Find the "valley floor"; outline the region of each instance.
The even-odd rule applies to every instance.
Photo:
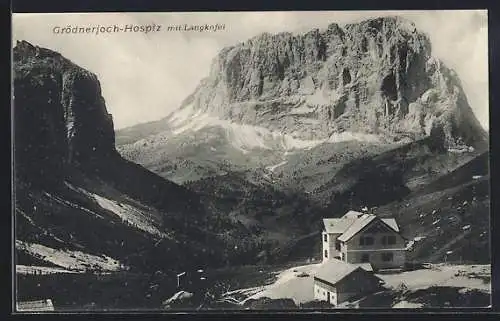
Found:
[[[17,265],[18,301],[27,301],[51,299],[57,311],[94,310],[163,310],[163,302],[178,293],[175,276],[161,273],[155,275],[122,271],[93,273],[57,268]],[[285,300],[295,309],[304,307],[314,302],[313,289],[313,275],[321,263],[303,265],[299,264],[283,266],[254,266],[230,267],[213,270],[209,269],[196,277],[191,276],[192,284],[184,289],[194,295],[194,300],[186,305],[181,302],[179,308],[189,311],[200,309],[229,309],[234,310],[275,308],[273,301],[279,302]],[[335,308],[401,308],[486,307],[490,305],[491,287],[491,265],[463,265],[437,264],[411,271],[377,274],[385,283],[385,290],[371,295],[346,302]],[[207,301],[207,296],[213,299]]]

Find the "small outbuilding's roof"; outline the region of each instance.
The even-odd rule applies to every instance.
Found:
[[[17,310],[18,311],[22,311],[26,312],[31,311],[54,311],[54,307],[51,299],[45,299],[47,300],[27,301],[17,302],[16,306]]]
[[[332,259],[326,261],[319,267],[314,276],[315,277],[321,280],[323,280],[333,285],[334,285],[343,279],[356,270],[361,269],[368,271],[372,270],[370,265],[365,268],[359,264],[350,264],[336,259]]]
[[[372,272],[373,270],[373,266],[369,263],[361,263],[357,264],[352,264],[355,265],[359,267],[360,267],[366,271]]]

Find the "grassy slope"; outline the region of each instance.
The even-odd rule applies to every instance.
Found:
[[[391,216],[396,218],[401,226],[403,234],[410,240],[416,237],[425,237],[423,240],[417,241],[408,255],[409,260],[420,262],[425,261],[437,262],[441,261],[486,263],[490,262],[490,219],[489,178],[467,183],[441,191],[422,194],[411,194],[399,203],[390,204],[375,211],[381,216]]]
[[[165,180],[137,165],[120,159],[114,159],[71,173],[69,180],[73,186],[81,188],[86,192],[81,192],[65,186],[51,191],[35,189],[18,181],[16,190],[17,222],[17,236],[20,240],[41,243],[50,247],[82,250],[97,254],[103,253],[141,269],[151,270],[160,269],[174,269],[191,265],[214,266],[239,261],[246,250],[243,246],[240,254],[230,250],[236,245],[243,241],[240,232],[245,228],[226,221],[223,230],[233,233],[234,237],[229,239],[220,235],[210,228],[220,222],[207,215],[206,208],[195,193]],[[117,215],[101,207],[86,193],[94,193],[118,204],[123,204],[122,209],[128,206],[134,211],[144,215],[159,218],[160,224],[155,227],[166,233],[170,237],[159,239],[124,222]],[[187,257],[180,253],[191,253]],[[259,251],[256,243],[254,251]]]
[[[232,173],[227,175],[208,178],[191,183],[187,186],[205,196],[204,201],[211,205],[211,215],[217,215],[221,217],[226,217],[233,221],[244,225],[257,239],[268,240],[274,244],[273,254],[269,253],[268,259],[278,259],[278,251],[283,246],[287,247],[289,242],[316,231],[320,228],[317,222],[325,214],[302,194],[293,192],[285,193],[276,189],[269,185],[257,185],[248,181],[245,177],[245,173]]]
[[[346,142],[322,144],[310,150],[298,151],[290,154],[287,159],[287,163],[277,168],[272,176],[278,185],[285,188],[298,188],[309,193],[314,197],[318,188],[330,180],[334,178],[335,174],[345,165],[360,158],[371,157],[394,147],[393,145],[380,145],[369,143],[354,141],[348,141]]]
[[[68,188],[50,192],[27,189],[18,183],[16,199],[16,237],[21,240],[45,245],[56,249],[79,250],[91,254],[98,255],[105,254],[121,261],[126,265],[143,270],[161,269],[166,270],[175,269],[188,263],[201,254],[205,240],[198,241],[187,238],[182,231],[168,229],[164,230],[169,234],[169,238],[160,238],[140,230],[124,222],[113,213],[100,207],[96,202],[85,194]],[[146,206],[120,193],[109,186],[100,186],[97,190],[86,184],[85,190],[90,191],[121,203],[133,206],[139,210],[144,209]],[[190,251],[192,256],[173,260],[186,251]],[[30,262],[25,256],[22,263],[27,264],[36,264],[37,262]],[[156,209],[147,206],[147,214]],[[154,252],[163,254],[158,256]]]
[[[316,189],[314,193],[316,198],[324,204],[328,204],[328,207],[334,216],[340,216],[351,208],[360,209],[365,206],[371,207],[379,206],[400,200],[413,191],[425,186],[437,177],[443,175],[476,157],[478,153],[465,153],[461,154],[448,152],[435,148],[429,139],[425,139],[392,149],[376,155],[357,159],[343,166],[330,181]]]

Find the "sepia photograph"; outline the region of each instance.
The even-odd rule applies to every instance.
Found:
[[[489,165],[488,10],[430,10],[426,11],[332,11],[85,13],[16,13],[12,14],[13,254],[13,307],[15,313],[141,311],[164,313],[220,311],[330,311],[368,309],[406,310],[491,308],[490,174]]]

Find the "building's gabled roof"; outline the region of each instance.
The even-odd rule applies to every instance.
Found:
[[[382,218],[381,220],[387,225],[393,229],[395,231],[399,233],[399,227],[395,219],[393,218]]]
[[[54,307],[51,299],[50,299],[45,300],[31,301],[17,302],[16,307],[17,307],[17,311],[54,311]]]
[[[340,218],[333,218],[323,219],[324,226],[327,233],[340,234],[345,232],[357,219],[363,215],[363,213],[351,210],[344,215]]]
[[[338,240],[343,242],[347,241],[360,231],[370,223],[377,218],[375,215],[367,214],[365,214],[358,219],[351,225],[349,227],[338,239]]]
[[[379,219],[376,215],[370,214],[364,214],[353,223],[349,227],[344,233],[338,237],[339,241],[345,242],[349,240],[367,226],[376,220],[382,221],[386,226],[393,230],[397,233],[399,233],[399,227],[395,219],[393,218]]]
[[[332,259],[326,261],[319,267],[314,275],[317,279],[323,280],[333,285],[334,285],[346,277],[353,272],[358,269],[364,269],[361,265],[355,264],[350,264],[336,259]]]
[[[337,239],[344,242],[347,241],[364,228],[369,224],[379,218],[375,215],[371,214],[364,214],[359,212],[353,211],[348,211],[343,217],[339,218],[327,218],[323,219],[323,223],[325,228],[326,233],[333,234],[343,234]],[[390,228],[399,234],[399,226],[394,218],[383,218],[379,220],[381,221]]]
[[[371,263],[357,263],[352,265],[355,265],[362,268],[367,271],[372,272],[373,270],[373,265],[372,267]]]

